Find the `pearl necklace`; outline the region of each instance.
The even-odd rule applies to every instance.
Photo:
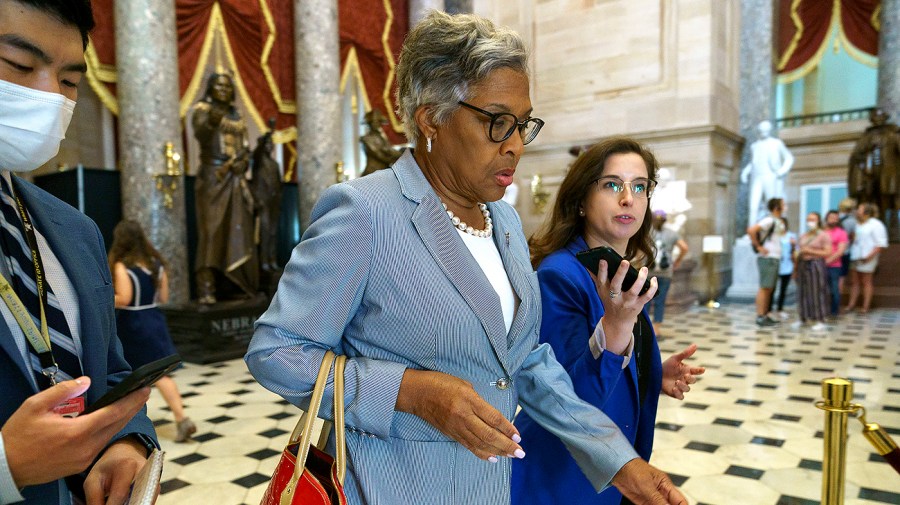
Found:
[[[477,230],[465,223],[450,210],[448,208],[446,204],[442,202],[443,209],[445,210],[454,226],[467,234],[482,238],[488,238],[492,237],[492,232],[493,228],[492,221],[487,205],[483,203],[479,203],[478,205],[485,219],[485,228],[482,230]]]

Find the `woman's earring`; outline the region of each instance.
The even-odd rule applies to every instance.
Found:
[[[585,216],[585,213],[583,209],[579,209],[579,216]]]
[[[426,149],[428,153],[431,153],[432,149],[432,141],[431,137],[426,137]]]

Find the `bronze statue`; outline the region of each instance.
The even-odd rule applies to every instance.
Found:
[[[269,276],[278,270],[277,255],[277,239],[279,218],[282,198],[282,187],[281,174],[277,161],[272,158],[272,150],[274,146],[271,129],[274,129],[274,119],[270,119],[269,123],[270,131],[260,137],[254,150],[252,156],[253,177],[252,182],[253,195],[255,199],[259,228],[259,261],[264,276]]]
[[[883,109],[875,107],[870,112],[871,125],[857,142],[849,160],[848,183],[848,194],[860,203],[874,203],[882,210],[885,224],[893,241],[898,240],[898,184],[898,170],[900,170],[900,132],[897,125],[888,122],[889,116]]]
[[[381,169],[389,167],[400,157],[401,153],[393,148],[383,130],[383,126],[387,124],[387,120],[381,112],[377,109],[373,109],[364,116],[365,121],[368,126],[368,132],[360,137],[366,156],[366,167],[362,175],[364,176]]]
[[[200,144],[200,165],[195,185],[198,240],[195,268],[196,272],[198,301],[202,304],[216,303],[217,272],[223,275],[245,294],[251,296],[257,293],[259,281],[258,259],[254,237],[254,204],[248,182],[251,176],[247,128],[234,104],[235,90],[231,77],[225,74],[212,74],[208,79],[204,97],[193,106],[191,118],[195,136]]]

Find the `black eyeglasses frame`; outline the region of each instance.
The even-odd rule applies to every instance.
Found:
[[[469,109],[484,115],[490,119],[488,134],[491,141],[497,143],[501,143],[509,139],[513,132],[517,130],[521,131],[529,123],[534,123],[536,126],[532,133],[529,134],[528,138],[522,137],[523,145],[527,145],[534,140],[544,125],[544,121],[539,118],[531,117],[521,121],[514,114],[506,112],[500,113],[493,113],[463,101],[458,101],[459,104]],[[511,116],[515,122],[507,131],[502,138],[496,139],[491,135],[494,130],[494,126],[498,118],[504,116]]]

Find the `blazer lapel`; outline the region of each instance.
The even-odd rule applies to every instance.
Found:
[[[94,256],[84,245],[88,241],[98,239],[92,236],[72,236],[83,232],[84,228],[66,220],[63,212],[54,212],[54,206],[67,204],[42,198],[35,188],[19,182],[17,178],[13,177],[15,189],[20,195],[37,229],[44,237],[57,258],[70,282],[77,297],[80,317],[81,340],[84,341],[84,333],[98,327],[96,321],[95,304],[84,298],[96,293],[96,279],[103,279],[102,274],[95,269],[91,276],[91,267],[95,265]],[[92,362],[98,357],[98,353],[92,353],[88,348],[83,348],[81,357],[83,370],[91,370],[96,365]]]
[[[508,353],[505,328],[499,298],[483,272],[450,223],[438,197],[431,189],[411,155],[408,151],[393,167],[405,196],[418,203],[411,219],[426,248],[432,256],[439,267],[448,278],[480,321],[499,361],[508,373],[507,358]]]
[[[522,233],[521,229],[509,229],[507,220],[494,217],[494,241],[499,252],[510,283],[518,298],[517,310],[507,336],[507,346],[511,347],[517,337],[522,331],[529,317],[529,305],[521,302],[529,299],[533,296],[529,276],[533,271],[530,266],[527,248],[523,251],[515,250],[518,242],[510,238]],[[488,203],[492,216],[499,216],[496,203]]]
[[[16,344],[13,336],[8,328],[4,324],[0,330],[0,346],[11,358],[21,373],[26,376],[33,375],[32,371],[29,364],[23,361],[23,357],[19,348]],[[33,380],[28,382],[34,387]],[[36,388],[34,391],[37,392]]]

